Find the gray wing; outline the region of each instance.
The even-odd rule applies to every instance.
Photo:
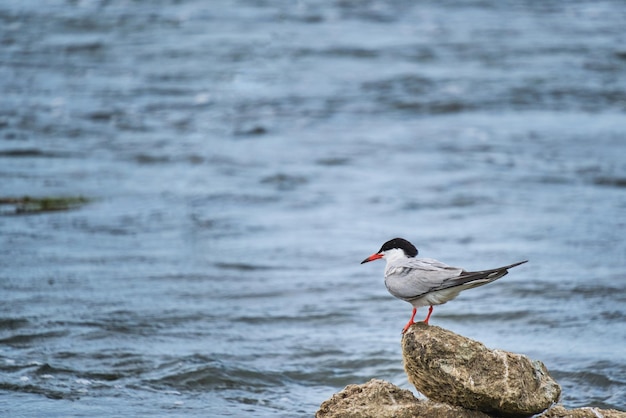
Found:
[[[463,271],[461,275],[454,279],[447,282],[447,286],[444,288],[451,287],[462,286],[465,288],[469,288],[479,286],[498,279],[508,274],[508,269],[525,263],[529,260],[526,260],[505,266],[493,269],[481,271],[469,272]]]
[[[385,284],[390,293],[396,297],[406,300],[414,299],[420,296],[441,288],[447,288],[446,284],[455,279],[458,279],[464,271],[462,268],[453,267],[445,264],[433,259],[424,258],[420,259],[414,258],[406,260],[400,264],[388,269],[385,273]]]
[[[528,261],[520,262],[490,270],[468,272],[460,268],[450,266],[433,259],[410,259],[386,273],[385,283],[390,293],[399,298],[406,300],[413,300],[432,292],[458,287],[459,291],[483,285],[500,278],[507,274],[509,269]]]

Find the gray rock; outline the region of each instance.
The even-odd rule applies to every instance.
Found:
[[[557,405],[536,418],[626,418],[626,412],[623,412],[612,409],[604,409],[588,407],[580,408],[569,410],[560,405]]]
[[[435,326],[430,326],[423,323],[416,323],[405,334],[402,340],[404,364],[409,380],[418,390],[432,400],[497,415],[520,416],[528,416],[541,413],[558,401],[562,389],[549,375],[543,363],[531,360],[526,356],[499,350],[491,350],[480,343]]]
[[[489,416],[479,411],[471,411],[458,407],[439,403],[427,400],[420,401],[410,391],[402,389],[388,382],[377,379],[373,379],[366,383],[359,385],[349,385],[341,391],[335,394],[328,400],[323,402],[316,414],[316,418],[414,418],[418,417],[441,418],[489,418]]]

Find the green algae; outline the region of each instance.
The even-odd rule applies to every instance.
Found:
[[[79,208],[90,202],[90,199],[82,196],[49,196],[37,198],[37,197],[25,196],[20,198],[4,197],[0,197],[0,215],[12,215],[33,214],[71,210]]]

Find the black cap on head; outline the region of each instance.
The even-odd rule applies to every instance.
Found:
[[[402,249],[408,257],[413,257],[417,256],[418,252],[417,248],[412,244],[408,241],[402,238],[395,238],[384,243],[378,253],[392,249]]]

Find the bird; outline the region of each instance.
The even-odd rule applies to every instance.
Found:
[[[411,318],[402,331],[403,335],[414,322],[417,308],[424,306],[430,306],[425,321],[427,325],[433,311],[433,306],[443,304],[457,297],[462,291],[484,285],[494,281],[508,274],[508,270],[525,263],[529,260],[522,261],[498,268],[479,271],[467,271],[462,268],[450,266],[431,258],[417,258],[418,250],[412,243],[402,238],[394,238],[384,243],[379,251],[364,259],[361,264],[384,258],[386,262],[384,277],[386,288],[395,297],[411,303],[413,307]]]

